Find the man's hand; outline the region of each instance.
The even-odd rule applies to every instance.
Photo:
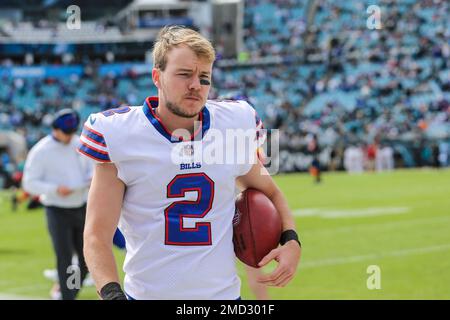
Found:
[[[301,248],[299,244],[294,240],[290,240],[283,245],[275,249],[274,249],[261,260],[258,265],[261,267],[267,265],[270,261],[275,260],[278,262],[278,266],[272,273],[263,275],[259,277],[258,281],[266,285],[272,286],[283,287],[291,281],[295,274],[297,269],[297,266],[300,260],[301,252]]]
[[[73,190],[65,186],[58,186],[57,191],[58,194],[63,197],[69,196],[73,191]]]

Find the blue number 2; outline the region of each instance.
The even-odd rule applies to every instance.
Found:
[[[194,227],[189,228],[185,227],[183,222],[184,218],[204,218],[211,209],[214,197],[214,181],[204,173],[193,173],[191,174],[181,174],[174,177],[167,187],[167,198],[178,198],[185,197],[185,192],[193,191],[197,191],[197,201],[191,201],[184,200],[174,202],[164,210],[165,216],[165,245],[171,245],[189,246],[192,245],[212,245],[211,230],[211,224],[208,222],[196,222]]]
[[[116,108],[112,109],[108,109],[108,110],[102,112],[102,114],[106,117],[113,116],[111,115],[117,114],[121,114],[129,112],[132,109],[128,106],[123,106],[121,107]]]

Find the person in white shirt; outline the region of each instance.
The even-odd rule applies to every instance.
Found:
[[[93,163],[79,154],[76,150],[79,143],[79,137],[75,135],[80,121],[78,114],[72,109],[63,109],[55,115],[52,125],[52,133],[39,141],[29,152],[25,164],[23,180],[23,187],[28,193],[40,196],[40,200],[45,207],[48,228],[55,253],[58,276],[62,299],[67,300],[74,300],[80,288],[74,283],[67,284],[68,278],[76,272],[81,284],[88,272],[83,254],[83,234],[86,208],[87,194],[93,171]],[[71,268],[73,252],[78,256],[79,268]]]
[[[382,145],[378,152],[377,151],[376,160],[376,167],[377,171],[381,172],[382,171],[389,171],[394,169],[394,155],[393,148],[387,145]]]
[[[295,223],[284,196],[260,162],[244,161],[212,161],[202,156],[202,152],[212,156],[255,155],[257,148],[243,146],[239,148],[220,139],[228,132],[250,132],[250,143],[259,140],[262,124],[254,109],[244,101],[219,101],[207,100],[211,84],[212,66],[215,59],[214,49],[209,41],[195,31],[177,26],[162,28],[154,45],[152,79],[158,89],[158,97],[148,97],[142,106],[125,106],[91,115],[86,122],[81,137],[79,152],[97,161],[88,200],[85,233],[85,254],[87,262],[101,299],[109,300],[140,299],[240,299],[240,281],[237,273],[232,239],[233,233],[232,221],[235,211],[235,190],[236,182],[243,189],[252,188],[262,191],[273,203],[281,216],[283,232],[278,246],[259,262],[261,267],[275,259],[279,265],[274,271],[260,276],[258,281],[266,285],[283,287],[294,278],[302,251],[295,230]],[[126,240],[126,248],[124,290],[121,286],[112,249],[112,239],[118,225]]]
[[[363,153],[360,147],[358,146],[350,146],[345,149],[344,156],[344,168],[350,173],[361,173],[364,171],[363,160]]]

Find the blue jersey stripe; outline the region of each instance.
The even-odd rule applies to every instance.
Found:
[[[102,153],[97,151],[85,144],[80,144],[79,148],[78,146],[78,151],[94,159],[95,160],[103,162],[109,162],[111,161],[108,154]]]
[[[84,136],[93,142],[94,142],[104,147],[106,147],[106,143],[103,137],[95,132],[89,128],[85,126],[84,127],[82,133]]]

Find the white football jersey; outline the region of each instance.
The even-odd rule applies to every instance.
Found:
[[[113,162],[118,170],[118,176],[126,186],[119,226],[125,237],[127,251],[124,266],[125,275],[124,288],[127,294],[134,299],[237,299],[240,295],[240,281],[237,275],[235,257],[232,240],[233,233],[232,222],[235,211],[235,179],[249,171],[254,161],[254,147],[248,144],[240,145],[225,138],[227,134],[240,133],[245,130],[255,139],[255,133],[262,125],[253,108],[244,101],[208,101],[200,114],[201,125],[192,141],[183,141],[169,133],[154,112],[158,102],[157,98],[149,97],[141,107],[122,107],[91,115],[85,124],[81,138],[80,152],[100,162]]]

